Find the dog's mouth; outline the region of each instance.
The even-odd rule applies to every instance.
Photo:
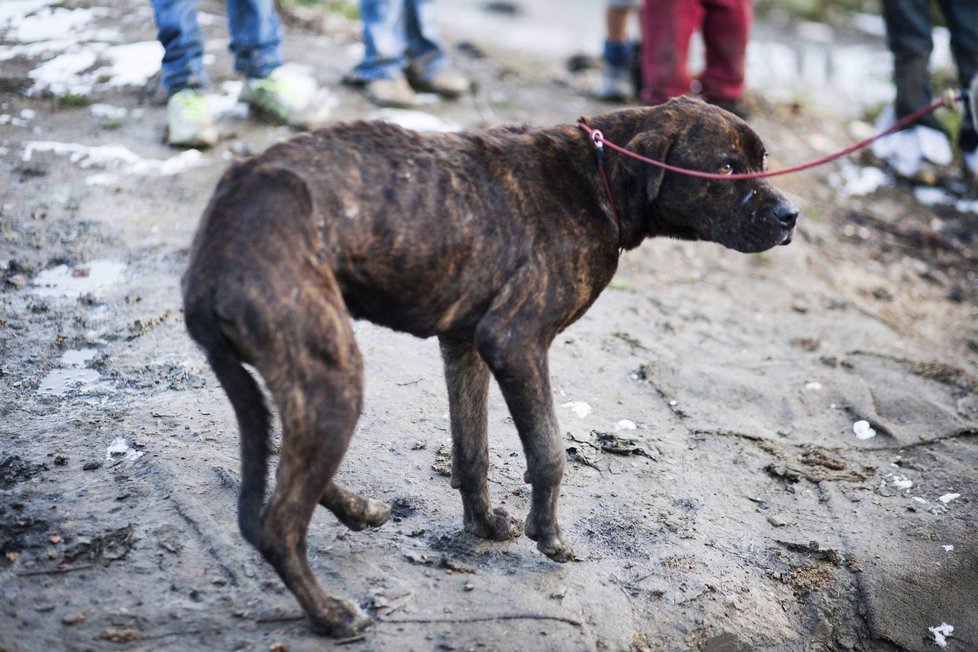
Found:
[[[793,236],[793,231],[789,231],[784,238],[779,244],[779,246],[784,246],[788,245],[792,242]]]

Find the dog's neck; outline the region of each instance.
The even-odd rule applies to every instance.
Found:
[[[599,194],[608,196],[607,200],[617,224],[619,249],[628,250],[637,247],[645,238],[656,235],[645,222],[645,208],[636,192],[629,185],[620,168],[620,160],[623,155],[605,146],[603,154],[597,154],[597,149],[584,130],[580,130],[580,140],[586,143],[595,162],[593,180]],[[585,123],[592,129],[599,130],[606,140],[620,146],[625,146],[636,134],[636,125],[644,123],[648,108],[625,110],[588,119]]]

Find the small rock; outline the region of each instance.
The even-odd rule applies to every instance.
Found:
[[[87,619],[87,615],[82,612],[74,612],[76,613],[66,614],[61,617],[61,622],[66,625],[73,625],[78,624],[83,622]]]
[[[131,628],[107,628],[101,633],[100,638],[116,643],[126,643],[135,641],[141,638],[140,632]]]
[[[95,470],[101,467],[102,463],[98,461],[91,461],[85,463],[82,468],[85,471],[90,471]]]
[[[471,581],[467,581],[464,585],[463,587],[464,591],[469,592],[474,590],[475,586]]]
[[[54,456],[53,463],[57,466],[63,466],[67,465],[68,461],[67,456],[60,454]]]

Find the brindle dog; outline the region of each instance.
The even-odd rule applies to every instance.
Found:
[[[300,135],[228,170],[216,188],[195,239],[183,285],[186,322],[234,406],[241,433],[242,480],[238,521],[244,537],[261,552],[300,602],[317,632],[348,637],[371,622],[354,603],[327,596],[310,572],[305,551],[306,529],[317,503],[325,506],[354,531],[384,523],[391,511],[383,504],[348,491],[333,480],[359,415],[362,401],[362,364],[350,318],[364,319],[421,337],[439,336],[447,380],[453,442],[452,485],[461,491],[465,529],[478,537],[500,541],[519,537],[525,525],[502,509],[492,507],[488,490],[487,395],[490,373],[500,386],[524,448],[532,500],[524,531],[544,554],[559,563],[573,559],[573,550],[557,524],[556,509],[565,458],[554,410],[548,367],[548,348],[554,338],[587,310],[614,275],[621,252],[655,236],[711,241],[748,253],[789,243],[798,213],[767,181],[706,181],[679,175],[608,152],[607,167],[615,210],[597,169],[593,145],[578,127],[492,129],[484,132],[422,135],[388,124],[358,122]],[[683,98],[658,107],[616,111],[589,120],[610,140],[645,156],[704,171],[743,172],[762,170],[766,152],[758,136],[738,117],[700,102]],[[265,505],[270,414],[246,363],[261,375],[282,418],[283,438],[276,488]]]

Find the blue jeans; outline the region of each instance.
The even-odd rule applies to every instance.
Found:
[[[883,14],[887,28],[887,41],[894,58],[894,77],[896,88],[896,117],[902,117],[929,103],[932,99],[928,62],[932,48],[932,25],[929,0],[883,0]],[[961,86],[966,88],[974,75],[978,74],[978,3],[974,0],[938,0],[938,4],[947,24],[951,38],[951,48]],[[970,114],[966,114],[958,140],[963,150],[970,151],[978,147],[978,136],[970,122]],[[931,113],[922,123],[937,129],[942,129]]]
[[[357,81],[364,82],[399,77],[408,66],[415,66],[421,79],[429,79],[446,69],[448,64],[441,45],[434,19],[431,0],[360,0],[360,11],[363,27],[364,58],[354,69],[350,77]]]
[[[158,33],[158,39],[164,48],[162,67],[164,84],[171,95],[185,88],[207,86],[207,77],[203,63],[204,46],[202,34],[197,19],[198,0],[152,0]],[[272,0],[226,0],[230,36],[230,48],[235,56],[235,70],[248,77],[264,77],[283,63],[280,50],[281,36],[281,24]]]

